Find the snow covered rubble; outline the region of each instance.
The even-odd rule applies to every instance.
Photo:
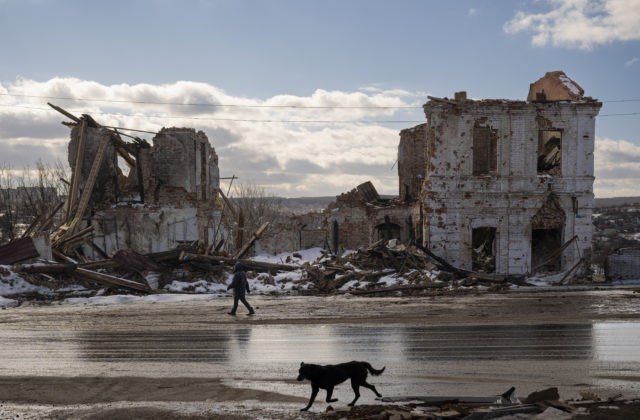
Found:
[[[518,285],[505,281],[494,283],[486,279],[480,282],[474,277],[458,279],[450,273],[440,270],[425,257],[401,247],[398,251],[384,246],[373,249],[345,251],[339,258],[333,257],[320,247],[274,255],[260,255],[253,257],[251,261],[273,264],[280,264],[297,267],[293,271],[263,272],[247,270],[251,293],[263,295],[291,295],[336,293],[369,294],[403,294],[407,295],[458,293],[514,289],[524,286],[549,286],[558,284],[563,277],[563,273],[543,276],[533,276]],[[229,267],[218,272],[208,272],[180,265],[170,268],[165,276],[167,280],[160,290],[161,294],[138,296],[117,288],[92,288],[74,281],[72,277],[55,278],[47,275],[35,275],[21,272],[21,266],[0,265],[0,308],[19,306],[22,302],[39,301],[55,301],[72,304],[77,303],[135,302],[141,299],[159,302],[208,299],[228,297],[227,287],[233,276]]]

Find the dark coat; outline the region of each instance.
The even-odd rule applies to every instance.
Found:
[[[248,281],[245,273],[241,264],[238,262],[234,268],[234,274],[233,279],[227,290],[233,289],[234,296],[241,297],[245,297],[245,289],[248,294],[250,291]]]

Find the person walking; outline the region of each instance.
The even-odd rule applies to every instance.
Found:
[[[252,315],[256,312],[247,301],[245,297],[245,290],[248,294],[250,291],[248,281],[242,263],[237,262],[234,267],[234,274],[233,279],[227,290],[233,289],[234,301],[233,309],[227,314],[235,316],[239,300],[241,301],[249,311],[248,315]]]

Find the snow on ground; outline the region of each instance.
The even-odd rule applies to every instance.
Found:
[[[11,270],[11,266],[4,265],[0,265],[0,296],[8,296],[26,293],[36,292],[42,294],[48,294],[52,293],[52,289],[42,286],[34,285],[28,282],[17,273]]]
[[[323,248],[316,247],[310,249],[295,251],[297,252],[286,252],[275,255],[263,254],[250,258],[254,261],[264,262],[276,264],[283,264],[300,265],[305,262],[312,263],[316,261],[322,261],[322,258],[325,253]],[[286,263],[287,259],[289,259],[290,263]]]
[[[233,273],[225,272],[221,278],[212,277],[190,281],[175,280],[163,288],[169,293],[144,296],[126,295],[103,296],[104,290],[96,292],[79,285],[72,285],[57,289],[31,284],[18,273],[12,271],[11,266],[0,265],[0,307],[18,306],[19,302],[10,297],[17,295],[34,292],[46,296],[59,296],[63,292],[67,297],[70,293],[79,296],[86,294],[95,294],[91,297],[73,297],[62,300],[57,303],[74,305],[87,304],[97,305],[134,303],[141,302],[180,302],[229,297],[232,292],[226,290],[233,277]],[[304,270],[301,268],[293,271],[281,272],[274,274],[248,272],[248,278],[251,294],[294,294],[298,291],[314,288],[315,284],[305,279]],[[330,258],[321,247],[293,252],[287,252],[276,255],[263,254],[251,258],[256,261],[278,264],[285,264],[302,267],[305,263],[317,264]],[[385,269],[375,286],[377,288],[386,288],[414,284],[416,279],[429,279],[437,282],[438,271],[426,271],[412,270],[399,277],[393,269]],[[537,275],[527,279],[528,283],[537,286],[545,286],[558,285],[566,272],[547,275]],[[340,291],[347,292],[373,286],[368,281],[351,280],[340,287]],[[356,272],[361,272],[348,262],[344,265]],[[634,282],[616,282],[612,284],[638,284],[640,280]],[[356,252],[349,250],[343,256]],[[480,286],[477,290],[483,290],[487,287]]]

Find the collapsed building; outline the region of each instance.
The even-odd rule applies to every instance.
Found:
[[[68,157],[72,175],[69,194],[66,204],[65,223],[52,236],[52,245],[58,245],[90,229],[92,239],[83,238],[81,252],[92,259],[105,258],[117,249],[131,249],[141,253],[149,253],[170,250],[179,245],[198,243],[207,246],[224,243],[226,232],[223,222],[220,199],[218,158],[205,133],[188,128],[164,128],[155,134],[151,144],[141,138],[130,136],[132,141],[123,141],[124,134],[114,128],[102,126],[86,114],[79,118],[53,106],[74,121],[66,124],[71,128]]]
[[[453,99],[430,97],[424,108],[427,122],[401,131],[398,152],[398,197],[382,200],[370,181],[339,197],[319,216],[305,222],[305,215],[297,216],[295,228],[283,223],[267,237],[260,240],[260,250],[281,252],[312,245],[328,248],[334,252],[366,246],[383,239],[397,239],[401,242],[420,244],[460,269],[507,275],[531,274],[537,271],[565,271],[587,261],[591,251],[594,166],[595,117],[603,103],[584,95],[582,88],[560,71],[549,73],[531,85],[526,101],[499,99],[471,100],[461,91]],[[298,240],[313,225],[315,242]],[[274,235],[292,238],[288,241],[273,241]]]

